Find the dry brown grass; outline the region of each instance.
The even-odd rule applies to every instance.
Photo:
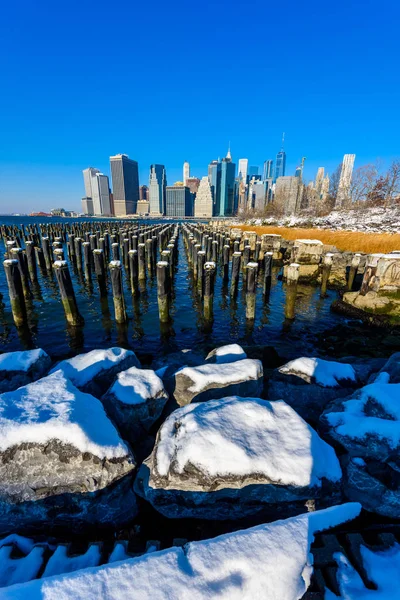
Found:
[[[388,253],[394,250],[400,250],[400,234],[380,233],[368,233],[345,231],[336,231],[313,228],[308,229],[300,228],[288,228],[268,226],[261,226],[239,225],[237,227],[246,231],[256,231],[259,235],[266,233],[280,234],[283,238],[288,240],[303,239],[317,239],[326,244],[337,246],[338,250],[347,251],[371,253]]]

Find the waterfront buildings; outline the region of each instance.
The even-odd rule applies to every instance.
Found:
[[[175,186],[166,186],[166,211],[165,213],[167,217],[182,217],[192,216],[192,195],[188,186],[173,185]]]
[[[148,201],[149,199],[149,190],[147,185],[141,185],[139,188],[139,200],[144,201]]]
[[[149,201],[144,199],[140,199],[137,204],[137,214],[140,215],[148,215],[150,211],[150,208]]]
[[[186,186],[191,190],[189,191],[193,194],[196,194],[198,190],[200,183],[200,179],[196,177],[189,177],[186,181]]]
[[[183,184],[186,185],[187,185],[187,181],[190,177],[190,166],[189,162],[185,161],[183,165]]]
[[[345,207],[349,205],[351,201],[351,185],[352,175],[356,154],[345,154],[343,159],[339,183],[338,187],[336,200],[335,207],[340,208]]]
[[[274,182],[276,182],[278,178],[283,177],[285,176],[286,166],[286,154],[282,147],[280,152],[277,153],[276,160],[275,171]]]
[[[137,213],[137,203],[139,199],[139,186],[138,163],[130,158],[125,154],[119,154],[110,157],[110,163],[113,189],[114,211],[116,216],[124,216]]]
[[[300,209],[303,193],[303,185],[301,177],[291,176],[282,176],[277,179],[275,189],[275,198],[274,202],[276,207],[286,215],[296,214]]]
[[[229,149],[226,157],[221,160],[221,180],[219,201],[216,202],[219,207],[219,216],[232,216],[234,213],[235,187],[235,178],[236,166],[232,161],[230,151]]]
[[[322,187],[324,179],[324,167],[319,167],[317,171],[317,175],[316,175],[314,188],[318,196],[320,197],[322,192]]]
[[[265,208],[266,200],[266,187],[264,182],[256,178],[252,178],[249,183],[248,194],[248,207],[257,211],[261,211]]]
[[[264,162],[263,169],[263,180],[265,181],[266,179],[273,178],[273,160],[267,160]]]
[[[100,173],[100,170],[92,167],[88,167],[90,168],[87,168],[82,171],[83,175],[85,191],[85,197],[90,198],[94,197],[93,196],[92,189],[92,179],[95,175],[96,173]]]
[[[201,180],[194,204],[194,216],[200,218],[209,218],[213,216],[213,198],[209,181],[208,177],[203,177]]]
[[[165,165],[153,164],[150,167],[149,191],[150,213],[151,214],[165,215],[165,210],[166,184],[167,186]]]
[[[219,215],[220,188],[221,184],[221,164],[219,160],[214,160],[209,163],[208,168],[208,179],[211,190],[213,201],[213,215]]]
[[[85,191],[86,196],[82,200],[82,207],[85,207],[84,213],[86,214],[86,210],[91,210],[90,214],[99,215],[110,216],[113,214],[110,200],[110,189],[108,177],[95,168],[91,167],[83,170],[83,175]],[[90,198],[91,202],[87,203]]]
[[[90,197],[83,197],[82,200],[82,213],[88,216],[93,216],[94,214],[93,203],[93,199]]]
[[[238,177],[240,181],[240,179],[246,184],[247,184],[248,176],[248,159],[244,158],[238,160]]]

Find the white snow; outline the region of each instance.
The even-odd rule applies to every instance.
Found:
[[[57,439],[64,443],[72,444],[82,452],[89,452],[101,458],[125,457],[130,453],[114,426],[108,418],[100,401],[90,395],[79,391],[60,371],[11,392],[0,394],[0,450],[3,451],[10,447],[24,443],[33,443],[44,444],[53,439]]]
[[[218,364],[207,364],[194,367],[183,367],[177,372],[186,376],[192,380],[193,384],[187,390],[193,393],[196,393],[201,391],[211,384],[227,385],[237,383],[248,380],[255,380],[261,377],[263,373],[261,361],[252,359],[243,359],[232,363]]]
[[[105,350],[100,349],[93,350],[87,353],[81,354],[69,359],[59,362],[50,372],[50,374],[60,370],[77,386],[83,386],[97,376],[101,371],[113,368],[129,356],[135,356],[132,351],[117,347],[113,347]]]
[[[112,552],[109,557],[108,563],[110,564],[111,563],[116,562],[130,558],[130,556],[128,552],[127,551],[127,543],[123,541],[116,543]]]
[[[340,380],[346,380],[356,381],[356,374],[354,369],[350,364],[328,361],[318,358],[301,357],[291,361],[278,368],[279,372],[286,374],[292,372],[296,372],[315,379],[316,383],[324,387],[338,387]]]
[[[144,403],[149,399],[157,397],[157,395],[164,394],[166,397],[166,392],[162,381],[153,370],[145,369],[140,369],[132,367],[119,373],[113,385],[107,393],[112,394],[122,403],[131,405]]]
[[[215,362],[218,364],[228,363],[248,358],[242,347],[238,344],[229,344],[221,347],[217,348],[209,354],[209,358],[211,354],[215,358]]]
[[[44,553],[46,549],[45,546],[36,546],[25,556],[18,558],[10,558],[13,549],[12,545],[5,545],[0,548],[0,587],[9,586],[16,584],[24,583],[30,581],[36,577],[43,563]]]
[[[175,547],[119,562],[50,578],[35,580],[29,583],[0,590],[0,600],[145,600],[209,600],[219,598],[226,600],[298,600],[303,596],[309,585],[313,569],[310,548],[316,532],[333,527],[358,516],[361,507],[357,502],[339,506],[223,535],[210,540],[189,543],[185,548]]]
[[[261,399],[233,396],[222,399],[187,405],[173,412],[160,428],[155,458],[155,468],[161,476],[167,476],[172,462],[174,472],[183,473],[189,463],[200,469],[212,478],[228,476],[244,476],[257,473],[283,485],[308,486],[320,486],[322,476],[335,482],[341,479],[341,469],[334,450],[284,401],[269,402]]]
[[[326,418],[329,423],[336,431],[340,435],[361,440],[367,436],[374,434],[379,438],[387,440],[391,448],[396,448],[400,442],[400,384],[380,383],[375,382],[362,388],[357,392],[356,397],[348,400],[344,403],[344,411],[327,413]],[[370,416],[364,412],[369,400],[381,406],[385,413],[392,417],[388,419],[377,416]]]
[[[31,366],[37,362],[40,358],[49,356],[44,350],[39,348],[33,350],[12,352],[6,353],[0,355],[0,371],[28,371]]]
[[[342,553],[335,554],[334,557],[338,565],[337,577],[341,596],[339,597],[327,590],[325,597],[326,600],[400,600],[400,545],[396,543],[390,548],[382,551],[373,551],[364,546],[360,547],[361,554],[364,566],[367,572],[369,579],[377,586],[377,590],[367,589],[364,585],[360,576]]]
[[[98,566],[101,559],[101,550],[99,544],[91,544],[86,552],[82,554],[74,556],[68,556],[68,549],[66,545],[59,545],[56,549],[54,553],[50,558],[43,573],[43,577],[47,577],[62,574],[70,573],[85,568]]]

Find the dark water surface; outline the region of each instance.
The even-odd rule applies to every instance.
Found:
[[[173,295],[171,307],[171,326],[161,329],[158,317],[156,276],[149,277],[139,299],[132,298],[127,277],[124,273],[125,298],[129,320],[126,326],[115,324],[111,287],[108,283],[108,310],[101,307],[97,282],[94,276],[89,281],[70,264],[70,270],[80,311],[86,321],[83,328],[71,328],[67,326],[54,273],[38,272],[38,286],[32,290],[34,297],[29,310],[29,330],[18,331],[13,322],[4,270],[0,267],[0,292],[4,295],[0,308],[0,352],[40,347],[56,358],[97,348],[118,345],[155,357],[185,348],[195,348],[201,351],[220,344],[236,342],[246,345],[263,345],[274,346],[278,353],[285,358],[302,355],[333,353],[361,355],[374,355],[373,347],[366,352],[365,345],[356,341],[357,336],[370,341],[381,335],[358,322],[349,321],[344,317],[331,312],[330,307],[333,300],[337,298],[337,292],[329,290],[327,298],[321,298],[319,288],[299,284],[296,306],[296,317],[294,321],[285,320],[284,311],[286,296],[286,286],[279,278],[280,268],[274,268],[269,298],[265,300],[262,293],[262,285],[258,286],[255,322],[245,322],[245,301],[241,281],[236,301],[229,297],[229,286],[223,284],[220,265],[216,280],[214,300],[214,318],[211,324],[204,321],[201,302],[193,285],[181,234],[178,245],[178,258],[173,279]],[[10,224],[55,222],[51,219],[40,217],[0,217],[0,224]],[[0,241],[0,257],[4,259],[4,245]],[[396,339],[391,342],[396,346]]]

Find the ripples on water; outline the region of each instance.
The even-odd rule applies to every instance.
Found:
[[[273,345],[280,355],[288,357],[314,353],[317,334],[345,322],[343,317],[330,312],[330,304],[337,296],[336,292],[330,291],[327,298],[321,300],[319,289],[311,286],[299,285],[296,307],[296,319],[291,322],[285,321],[284,312],[286,292],[284,283],[278,279],[280,268],[274,268],[271,289],[268,301],[264,301],[261,284],[257,291],[256,319],[252,325],[246,324],[244,295],[241,280],[237,300],[232,300],[229,295],[229,287],[224,286],[222,279],[222,267],[218,267],[214,298],[214,319],[212,325],[203,321],[201,304],[193,285],[181,234],[179,234],[178,261],[175,269],[171,310],[171,327],[161,332],[158,315],[156,276],[148,277],[145,289],[138,299],[133,299],[124,273],[125,298],[129,321],[128,326],[118,326],[114,320],[111,287],[108,282],[108,310],[101,307],[96,278],[86,282],[84,275],[70,268],[79,309],[85,320],[84,328],[67,328],[55,275],[42,273],[38,267],[38,285],[33,291],[34,297],[30,313],[30,333],[18,332],[12,318],[4,269],[0,268],[0,291],[3,295],[3,304],[0,308],[0,351],[10,351],[42,346],[54,358],[98,348],[119,345],[156,356],[184,348],[203,348],[235,342],[245,345]],[[0,217],[0,223],[17,224],[35,221],[30,218],[19,218],[9,219]],[[0,256],[4,259],[4,246],[0,242]],[[43,217],[35,220],[44,223]]]

